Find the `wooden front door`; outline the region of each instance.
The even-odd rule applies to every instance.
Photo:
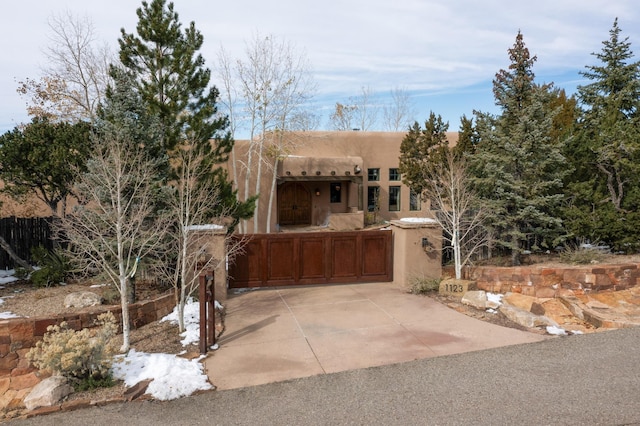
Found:
[[[278,219],[280,225],[307,225],[311,224],[311,193],[303,184],[295,182],[291,182],[282,185],[278,192]]]

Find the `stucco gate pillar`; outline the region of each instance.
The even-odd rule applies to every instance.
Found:
[[[199,263],[204,263],[209,262],[214,274],[214,287],[215,299],[224,307],[226,303],[227,295],[226,244],[227,228],[219,225],[197,225],[189,227],[189,242],[188,250],[191,257],[194,253],[197,253]],[[216,310],[216,331],[221,332],[224,326],[218,312]]]
[[[414,278],[440,279],[442,273],[442,228],[430,218],[406,218],[390,221],[394,237],[394,282],[409,287]]]

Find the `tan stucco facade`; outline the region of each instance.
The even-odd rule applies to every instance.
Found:
[[[429,217],[429,204],[414,198],[414,204],[410,198],[410,189],[402,183],[402,177],[398,172],[401,143],[406,132],[379,132],[337,131],[332,132],[301,132],[290,135],[296,141],[286,144],[288,148],[275,165],[273,157],[269,159],[271,165],[263,165],[260,172],[259,199],[256,213],[258,220],[255,228],[253,219],[247,222],[244,232],[276,232],[299,225],[322,227],[331,230],[360,229],[369,224],[381,223],[406,217]],[[247,184],[245,170],[248,163],[246,154],[249,144],[247,140],[237,140],[235,148],[235,176],[232,157],[228,164],[229,173],[234,179],[240,198],[245,196]],[[254,156],[248,186],[250,195],[256,194],[256,179],[258,167]],[[283,210],[283,205],[292,192],[295,192],[291,206],[292,211]],[[457,142],[458,132],[449,132],[447,136],[451,146]],[[269,204],[274,171],[277,175],[273,198]],[[306,198],[309,205],[297,205],[297,197]],[[303,223],[297,223],[296,214],[301,214]],[[378,194],[376,202],[372,196],[376,190]]]
[[[435,223],[413,223],[400,220],[392,220],[391,225],[394,238],[394,282],[410,287],[415,280],[428,279],[439,279],[441,275],[442,249],[442,231],[439,225]]]

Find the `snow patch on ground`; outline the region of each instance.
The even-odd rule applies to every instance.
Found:
[[[167,400],[174,399],[189,395],[196,391],[213,389],[212,385],[208,382],[208,378],[200,361],[203,357],[189,360],[170,354],[149,354],[131,349],[128,354],[119,356],[113,366],[114,377],[123,380],[126,386],[132,386],[143,380],[153,379],[146,392],[158,400]],[[199,341],[199,303],[190,298],[185,305],[185,332],[181,334],[183,347]],[[170,313],[159,321],[169,321],[174,324],[178,324],[177,307]],[[223,307],[216,300],[216,306]]]

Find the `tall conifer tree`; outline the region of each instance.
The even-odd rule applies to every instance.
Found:
[[[574,136],[567,146],[567,155],[577,170],[567,187],[571,202],[566,211],[571,230],[577,236],[613,245],[618,250],[628,250],[638,248],[640,234],[640,62],[632,60],[633,56],[628,38],[621,38],[621,30],[616,19],[610,32],[610,38],[604,41],[602,52],[593,54],[601,63],[589,66],[581,74],[592,82],[578,87],[578,98],[581,109]]]
[[[441,116],[431,112],[429,119],[425,121],[424,130],[416,121],[402,140],[400,148],[400,159],[399,170],[403,177],[403,182],[419,194],[423,192],[426,186],[426,182],[434,172],[435,168],[444,163],[449,144],[446,134],[449,125],[442,120]]]
[[[137,9],[138,21],[135,35],[122,29],[119,41],[121,62],[134,76],[136,88],[152,114],[158,116],[161,127],[161,145],[170,158],[179,144],[188,143],[191,149],[198,149],[205,159],[204,163],[211,173],[203,177],[203,185],[216,185],[220,191],[226,211],[230,205],[236,219],[250,217],[253,211],[253,200],[243,204],[237,202],[226,172],[219,165],[226,162],[233,146],[233,140],[228,130],[228,118],[218,114],[217,103],[219,92],[210,82],[211,71],[205,67],[205,60],[199,52],[203,43],[203,37],[192,22],[184,30],[173,5],[165,0],[153,0],[149,3],[143,0],[141,8]]]
[[[508,51],[511,62],[508,70],[500,70],[493,81],[495,101],[502,111],[498,117],[476,111],[476,128],[480,139],[476,153],[472,158],[471,167],[476,188],[486,204],[490,218],[489,222],[494,229],[497,244],[510,252],[513,265],[519,264],[522,252],[527,249],[537,249],[554,244],[563,233],[562,223],[557,211],[562,200],[562,179],[567,171],[565,161],[558,144],[553,142],[550,137],[555,113],[550,106],[551,99],[550,86],[536,84],[533,69],[536,57],[531,57],[519,31],[514,46]]]

